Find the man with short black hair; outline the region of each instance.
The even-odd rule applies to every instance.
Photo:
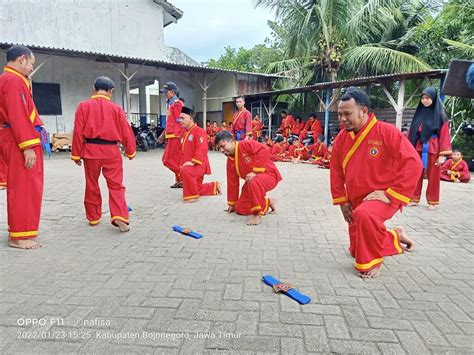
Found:
[[[216,134],[216,144],[223,152],[228,157],[227,162],[227,183],[228,213],[235,212],[242,215],[252,215],[246,225],[256,225],[260,223],[262,216],[266,215],[270,209],[273,214],[276,210],[276,200],[265,196],[267,192],[274,189],[282,179],[281,175],[273,162],[270,158],[270,151],[265,145],[252,140],[247,140],[239,142],[235,140],[230,133],[231,132],[223,131]],[[245,180],[242,190],[239,197],[240,178]]]
[[[33,101],[29,76],[33,69],[35,62],[35,57],[29,48],[22,46],[12,46],[7,52],[7,64],[2,75],[0,75],[0,158],[3,162],[8,184],[7,193],[7,208],[9,232],[9,246],[24,249],[35,249],[42,246],[33,240],[38,236],[43,190],[43,162],[42,139],[44,131],[40,117]]]
[[[102,215],[102,200],[98,181],[101,171],[106,180],[109,193],[109,202],[112,225],[118,227],[121,232],[129,231],[128,209],[125,197],[125,188],[123,184],[123,163],[118,143],[122,144],[125,149],[125,156],[132,160],[136,154],[136,145],[133,131],[121,107],[111,101],[115,85],[111,79],[102,75],[95,80],[93,87],[94,93],[89,100],[83,101],[78,105],[75,118],[71,159],[80,167],[83,160],[86,182],[84,201],[87,219],[92,227],[100,222]]]
[[[181,124],[180,114],[183,103],[178,97],[178,86],[172,81],[166,83],[160,91],[160,92],[165,94],[168,105],[168,108],[166,112],[166,128],[160,136],[158,140],[161,144],[165,138],[166,140],[165,150],[162,159],[163,164],[175,174],[175,183],[169,187],[174,188],[182,188],[182,182],[179,174],[180,170],[182,156],[181,147],[181,139],[184,133]]]
[[[453,182],[458,183],[460,182],[465,183],[469,182],[471,178],[468,165],[462,158],[462,152],[458,149],[453,149],[451,158],[446,161],[440,168],[440,174],[441,180]]]
[[[341,97],[338,107],[339,122],[344,125],[344,129],[340,132],[334,142],[330,164],[330,176],[333,204],[340,206],[344,218],[349,225],[350,251],[355,260],[355,267],[361,277],[366,278],[377,277],[380,273],[384,256],[395,255],[403,252],[401,244],[405,244],[407,252],[413,250],[414,244],[400,225],[389,231],[383,223],[409,202],[418,181],[418,177],[422,169],[422,164],[417,152],[403,134],[394,126],[377,120],[374,114],[369,112],[370,105],[368,95],[363,91],[351,86]]]
[[[233,116],[232,132],[234,136],[237,141],[247,140],[251,138],[252,134],[252,125],[251,114],[245,107],[245,98],[242,96],[238,96],[235,101],[237,109]]]
[[[194,111],[187,107],[183,107],[180,114],[181,123],[185,131],[182,142],[183,162],[180,169],[180,174],[183,184],[183,201],[186,203],[198,202],[200,196],[217,195],[221,193],[220,188],[220,183],[216,181],[203,184],[204,175],[211,175],[211,170],[208,158],[208,150],[206,132],[194,122]]]

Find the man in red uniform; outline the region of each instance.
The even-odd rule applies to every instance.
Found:
[[[319,165],[321,165],[321,160],[327,156],[327,147],[324,141],[325,136],[321,135],[317,138],[317,139],[316,143],[312,145],[308,146],[308,148],[312,153],[311,159],[312,158],[313,159],[312,164]]]
[[[282,111],[280,114],[281,118],[281,122],[280,126],[279,131],[283,136],[283,137],[288,138],[292,132],[293,128],[295,124],[295,121],[292,115],[287,115],[287,111]]]
[[[102,171],[106,180],[109,191],[109,200],[111,219],[111,223],[123,232],[129,231],[128,207],[125,198],[125,188],[123,184],[123,163],[118,143],[122,143],[125,149],[125,156],[132,160],[136,154],[136,148],[134,134],[122,108],[110,100],[114,90],[114,83],[110,78],[102,76],[96,79],[93,86],[95,92],[90,99],[80,103],[77,108],[75,118],[71,159],[80,167],[83,160],[86,182],[84,201],[87,219],[90,225],[95,226],[100,222],[102,215],[102,200],[98,180]]]
[[[250,139],[252,135],[252,125],[251,114],[245,107],[245,100],[243,96],[238,96],[235,102],[238,110],[234,113],[233,117],[232,132],[237,141],[240,141]]]
[[[208,150],[206,136],[206,132],[194,122],[194,112],[189,108],[183,106],[180,116],[182,120],[181,123],[185,130],[185,133],[182,141],[183,163],[180,170],[180,174],[183,182],[183,202],[190,203],[198,201],[200,196],[216,195],[220,194],[220,184],[216,181],[203,184],[204,175],[211,175],[210,164],[208,158]]]
[[[263,124],[258,114],[256,114],[252,122],[252,139],[258,141],[262,134]]]
[[[180,122],[180,118],[179,116],[184,103],[177,97],[178,88],[174,82],[167,82],[159,92],[165,93],[168,104],[168,108],[166,114],[166,128],[158,139],[159,143],[163,142],[163,138],[166,139],[166,144],[162,159],[163,164],[175,174],[175,184],[169,187],[173,188],[181,188],[182,184],[181,179],[179,174],[181,163],[182,154],[181,149],[181,140],[183,133],[183,129]]]
[[[252,215],[246,225],[256,225],[260,223],[262,218],[270,209],[273,214],[276,210],[276,201],[272,198],[266,196],[267,192],[274,189],[282,178],[278,170],[273,162],[270,158],[270,152],[265,145],[252,140],[238,142],[234,140],[232,136],[229,132],[223,131],[216,136],[216,144],[224,153],[228,157],[227,162],[227,181],[228,213],[236,212],[241,215]],[[239,198],[239,179],[242,177],[245,181]]]
[[[349,225],[350,251],[355,260],[355,267],[361,277],[368,278],[376,277],[380,274],[383,257],[403,253],[401,243],[406,245],[406,250],[411,251],[415,244],[408,237],[404,228],[400,226],[388,231],[383,222],[389,219],[399,210],[409,202],[417,183],[418,176],[422,168],[422,163],[415,149],[397,128],[389,124],[377,121],[376,116],[369,112],[369,99],[366,92],[351,86],[341,98],[338,108],[339,119],[344,125],[345,129],[340,132],[334,142],[330,167],[331,191],[334,205],[340,205],[344,218]]]
[[[457,183],[461,182],[465,183],[469,182],[471,177],[467,163],[462,159],[462,153],[458,149],[454,149],[452,154],[451,159],[448,160],[441,166],[440,171],[441,180],[453,182]]]
[[[43,189],[43,155],[41,138],[42,122],[39,116],[32,97],[30,82],[28,76],[32,72],[35,61],[35,57],[29,48],[21,46],[12,46],[7,52],[7,64],[2,75],[0,75],[0,160],[4,165],[4,174],[7,174],[5,184],[8,180],[7,197],[7,208],[9,232],[9,246],[24,249],[35,249],[42,246],[34,240],[38,235],[40,219]]]
[[[307,147],[304,146],[299,140],[300,139],[295,139],[292,145],[290,145],[288,149],[287,154],[288,161],[295,163],[303,162],[309,159],[310,155]]]
[[[270,153],[271,151],[270,159],[273,161],[284,161],[287,154],[286,153],[286,149],[284,140],[283,136],[278,136],[275,141],[275,143],[271,146],[270,147]],[[269,147],[269,144],[267,140],[267,144]],[[269,138],[270,142],[272,141]]]
[[[302,117],[297,116],[293,127],[292,128],[292,134],[297,136],[299,138],[305,126],[305,122],[300,118]],[[300,139],[301,141],[303,140],[301,139]]]

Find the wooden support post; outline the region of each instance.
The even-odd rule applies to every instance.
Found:
[[[329,113],[330,108],[331,98],[331,89],[327,89],[326,92],[325,114],[324,133],[326,146],[328,143],[329,123],[330,115],[330,111]]]

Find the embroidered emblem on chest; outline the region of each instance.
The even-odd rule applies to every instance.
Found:
[[[379,156],[380,154],[380,148],[378,147],[373,146],[369,148],[369,155],[374,158]]]
[[[189,135],[188,139],[190,142],[193,141],[194,138],[192,134],[190,135]]]
[[[250,164],[252,162],[252,158],[249,156],[244,156],[244,161],[246,164]]]

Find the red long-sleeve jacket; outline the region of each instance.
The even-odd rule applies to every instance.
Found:
[[[252,172],[259,174],[270,174],[276,177],[277,181],[281,181],[282,179],[279,171],[272,160],[270,158],[270,151],[266,146],[253,140],[248,140],[246,141],[236,142],[235,155],[234,157],[228,157],[227,162],[227,191],[228,205],[232,206],[236,204],[239,197],[239,178],[245,179],[248,174]]]
[[[2,75],[0,75],[0,128],[0,143],[15,142],[20,149],[23,150],[35,147],[41,145],[40,134],[34,127],[43,125],[33,101],[29,80],[13,68],[6,66]]]
[[[125,149],[125,156],[132,159],[136,154],[136,146],[135,139],[132,128],[127,120],[124,112],[120,106],[112,102],[108,96],[99,94],[91,96],[91,99],[81,102],[78,106],[76,111],[74,127],[72,152],[71,159],[78,160],[82,158],[91,159],[112,159],[120,157],[120,151],[117,145],[108,145],[92,144],[86,143],[86,139],[100,139],[108,141],[114,141],[122,143]]]
[[[208,158],[208,148],[207,135],[205,130],[195,124],[184,134],[182,142],[183,160],[181,161],[186,162],[191,161],[198,165],[203,165],[205,168],[205,174],[211,174],[210,164]]]
[[[410,201],[422,170],[422,163],[419,155],[408,140],[395,126],[378,121],[372,113],[367,122],[357,134],[343,130],[339,133],[334,142],[330,165],[331,191],[334,205],[350,202],[354,208],[370,193],[376,190],[384,190],[386,195],[393,202],[404,206]]]

